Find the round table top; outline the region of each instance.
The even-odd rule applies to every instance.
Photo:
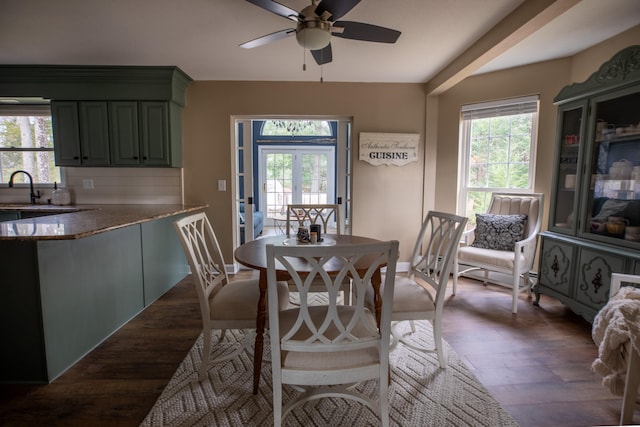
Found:
[[[241,264],[254,269],[261,270],[266,270],[267,266],[266,249],[266,244],[285,244],[285,241],[293,239],[283,235],[278,236],[268,236],[259,238],[248,242],[238,247],[234,253],[234,258]],[[380,240],[361,236],[343,235],[337,235],[331,234],[323,236],[329,241],[334,241],[336,245],[345,244],[359,244],[380,242]]]

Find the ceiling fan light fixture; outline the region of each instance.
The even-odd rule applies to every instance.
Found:
[[[319,50],[324,48],[331,43],[331,25],[328,21],[314,20],[304,21],[299,24],[296,33],[296,38],[300,46],[306,49],[313,50]]]

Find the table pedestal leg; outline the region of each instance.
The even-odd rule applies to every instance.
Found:
[[[253,393],[254,395],[258,394],[259,383],[261,374],[261,368],[263,356],[264,340],[264,334],[266,322],[267,286],[267,275],[266,270],[260,270],[259,280],[260,294],[258,302],[256,325],[256,335],[254,353],[254,364]]]

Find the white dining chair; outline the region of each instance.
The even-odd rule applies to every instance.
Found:
[[[198,297],[203,325],[203,344],[202,359],[198,377],[201,382],[205,377],[209,366],[225,362],[237,356],[254,342],[258,301],[260,292],[258,279],[237,280],[231,281],[225,269],[225,263],[214,231],[205,213],[197,213],[176,221],[174,225],[188,260]],[[235,350],[223,356],[210,360],[213,330],[221,330],[217,344],[222,343],[227,329],[251,330],[245,336],[244,341],[235,346]],[[289,304],[289,292],[286,282],[273,283],[276,289],[274,305],[280,309],[286,309]]]
[[[392,325],[391,329],[393,337],[392,349],[400,343],[419,351],[437,354],[440,367],[446,368],[447,362],[442,340],[442,319],[446,289],[448,284],[458,243],[464,230],[467,218],[447,213],[429,211],[424,220],[414,246],[407,274],[395,275],[395,287],[392,314]],[[412,335],[416,332],[414,320],[426,320],[432,323],[434,347],[419,346],[415,341],[401,334],[399,330],[400,322],[409,321]],[[369,291],[367,302],[368,306],[374,305],[373,294]]]
[[[383,426],[389,426],[388,384],[389,380],[389,352],[391,309],[398,247],[398,241],[373,243],[326,246],[267,245],[268,298],[271,333],[274,426],[279,426],[290,411],[310,400],[331,397],[351,399],[366,405],[379,415]],[[276,303],[277,291],[277,268],[284,268],[291,277],[300,295],[300,306],[281,311]],[[371,279],[385,265],[389,275],[383,285],[381,317],[378,329],[375,314],[364,305],[366,289],[372,287]],[[316,284],[321,279],[328,295],[328,302],[323,305],[308,305],[309,289],[312,283]],[[338,297],[345,276],[350,276],[354,287],[354,304],[342,305]],[[367,380],[378,380],[378,400],[356,391],[354,385]],[[283,388],[286,384],[303,393],[291,399],[283,406]],[[302,265],[308,273],[301,273]]]
[[[323,236],[328,233],[342,235],[342,228],[340,216],[340,208],[338,204],[288,204],[286,215],[286,231],[288,238],[293,234],[295,236],[296,227],[308,227],[313,224],[321,225],[321,235]],[[342,298],[345,303],[350,303],[351,299],[350,294],[350,279],[346,277],[343,284],[342,291]],[[312,286],[309,292],[323,292],[324,286],[320,281],[317,286]],[[296,292],[294,284],[290,283],[289,289],[292,294]]]
[[[301,227],[308,226],[312,224],[317,224],[322,225],[322,234],[342,234],[342,224],[340,214],[340,209],[338,204],[287,204],[286,220],[286,233],[289,238],[292,231],[296,232],[296,227]]]

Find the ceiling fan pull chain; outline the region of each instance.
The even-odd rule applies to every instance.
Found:
[[[302,66],[303,71],[306,71],[306,49],[303,48],[303,68]]]

